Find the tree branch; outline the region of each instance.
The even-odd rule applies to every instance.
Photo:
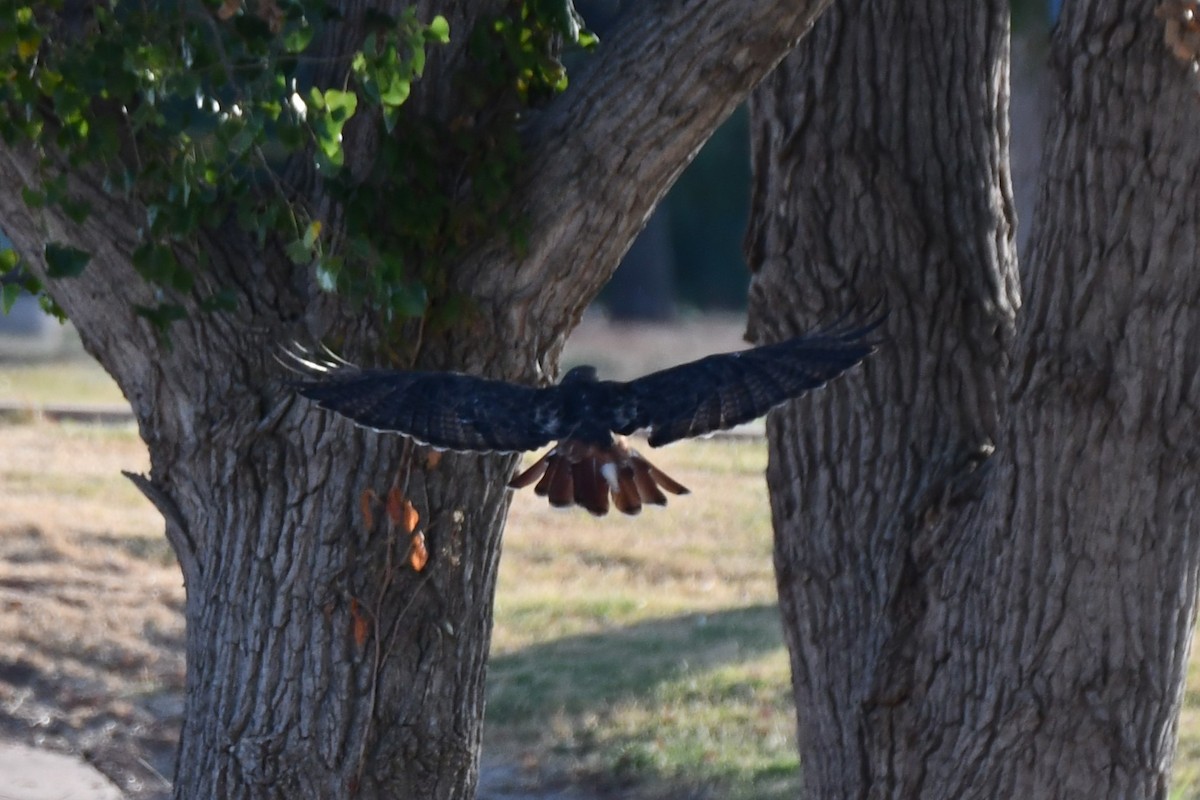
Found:
[[[174,500],[161,486],[145,475],[122,469],[122,474],[133,483],[164,517],[166,537],[172,546],[179,561],[187,586],[194,589],[203,575],[203,571],[197,558],[197,545],[191,534],[185,517]]]
[[[504,238],[491,243],[462,273],[462,288],[477,298],[504,298],[505,308],[497,310],[517,329],[559,330],[572,324],[607,279],[659,201],[714,130],[796,44],[830,0],[809,0],[800,3],[671,0],[640,4],[628,13],[558,100],[531,120],[526,132],[530,169],[521,188],[523,214],[532,232],[526,256],[513,264]],[[548,286],[568,287],[570,299],[546,291]]]

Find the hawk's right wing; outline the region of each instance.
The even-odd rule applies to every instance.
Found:
[[[322,406],[373,430],[399,433],[439,449],[484,452],[509,452],[535,450],[566,434],[560,427],[559,399],[553,388],[540,389],[458,373],[363,369],[344,364],[334,365],[296,358],[316,379],[294,383],[295,391]]]

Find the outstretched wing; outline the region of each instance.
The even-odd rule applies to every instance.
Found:
[[[865,338],[883,322],[882,318],[867,325],[851,329],[819,331],[782,342],[732,353],[714,355],[648,375],[619,386],[619,400],[612,409],[612,430],[623,435],[648,428],[651,447],[732,427],[765,415],[771,408],[820,386],[856,364],[874,350],[874,344]]]
[[[559,399],[553,389],[541,389],[456,373],[359,369],[349,365],[335,365],[297,357],[302,366],[319,375],[319,379],[295,382],[294,387],[299,394],[370,429],[399,433],[436,448],[462,451],[503,452],[534,450],[566,434],[560,429]]]

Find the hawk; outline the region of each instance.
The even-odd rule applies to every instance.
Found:
[[[312,378],[292,384],[300,395],[375,431],[398,433],[426,445],[445,450],[506,453],[537,450],[551,442],[557,442],[544,456],[508,482],[514,490],[536,483],[534,491],[558,508],[576,504],[599,516],[609,512],[609,499],[620,512],[636,515],[645,503],[666,505],[665,491],[681,496],[689,490],[646,460],[624,437],[645,429],[651,448],[725,429],[759,418],[774,407],[822,385],[861,361],[875,349],[867,337],[882,322],[882,318],[863,326],[827,328],[773,344],[703,358],[625,382],[599,380],[594,366],[572,368],[556,386],[533,387],[459,373],[360,368],[340,360],[291,354]]]

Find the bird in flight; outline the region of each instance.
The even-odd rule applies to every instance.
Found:
[[[883,317],[861,326],[835,326],[773,344],[703,358],[625,382],[599,380],[595,368],[586,365],[569,370],[558,385],[533,387],[459,373],[360,368],[335,358],[316,357],[304,352],[290,354],[310,377],[292,384],[299,394],[366,427],[383,432],[394,432],[441,450],[505,453],[536,450],[554,441],[554,447],[507,484],[515,489],[535,484],[534,491],[557,507],[578,505],[599,516],[608,513],[610,502],[622,513],[637,514],[644,504],[666,505],[665,491],[681,496],[689,490],[645,459],[624,437],[644,429],[651,447],[727,429],[762,416],[774,407],[822,385],[861,361],[875,349],[868,335],[883,322]]]

